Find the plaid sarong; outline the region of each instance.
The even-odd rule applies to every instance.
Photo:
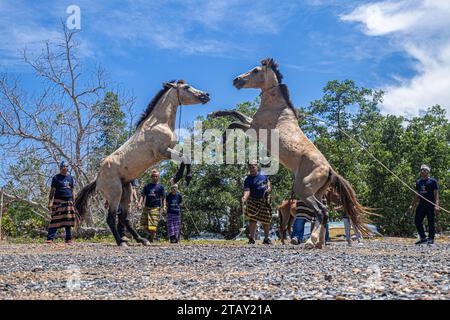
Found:
[[[57,228],[64,227],[68,226],[73,227],[75,223],[75,211],[74,206],[72,200],[68,200],[54,199],[53,201],[53,205],[51,209],[51,221],[48,228]]]
[[[145,207],[144,206],[143,211],[141,217],[141,227],[149,231],[156,231],[157,229],[158,223],[160,219],[160,208],[158,207],[153,208]]]
[[[247,202],[247,206],[245,212],[246,217],[251,220],[260,222],[264,224],[270,224],[272,215],[269,199],[265,198],[255,198],[249,197]]]
[[[167,218],[168,237],[174,236],[178,239],[179,239],[181,228],[181,214],[172,214],[168,213]]]
[[[315,211],[305,204],[303,201],[297,200],[296,211],[296,217],[302,218],[305,219],[310,222],[315,220]]]

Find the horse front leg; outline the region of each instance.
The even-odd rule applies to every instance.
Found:
[[[189,186],[190,182],[192,179],[192,166],[191,164],[187,164],[186,167],[186,177],[185,175],[186,182],[186,186]]]
[[[181,162],[180,167],[179,167],[175,176],[172,180],[174,184],[178,182],[183,176],[185,170],[186,164],[183,162]]]
[[[192,177],[191,170],[191,159],[187,156],[186,156],[179,152],[171,148],[166,149],[160,152],[164,157],[168,159],[172,159],[173,161],[180,162],[180,166],[175,176],[171,181],[173,183],[177,183],[183,176],[185,168],[187,167],[189,176],[191,177],[186,177],[186,181],[187,185],[188,185]]]
[[[222,110],[214,112],[208,114],[208,118],[215,118],[219,117],[230,116],[235,118],[239,121],[244,124],[249,125],[251,124],[253,120],[251,117],[247,116],[241,112],[234,110]]]
[[[232,122],[227,128],[223,134],[222,138],[223,144],[223,150],[227,150],[227,138],[230,133],[231,130],[242,129],[244,132],[251,128],[250,124],[246,124],[241,122]],[[229,150],[232,152],[234,151],[234,147],[233,145],[233,150]]]

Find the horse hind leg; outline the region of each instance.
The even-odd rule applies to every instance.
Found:
[[[123,245],[123,242],[119,233],[117,229],[117,217],[119,206],[120,201],[122,194],[122,188],[120,180],[108,179],[101,177],[97,180],[98,182],[98,187],[101,191],[104,197],[108,204],[108,212],[106,221],[113,235],[118,246]]]
[[[325,241],[325,227],[328,222],[328,211],[326,207],[314,196],[309,196],[304,200],[307,205],[314,209],[315,213],[316,222],[313,229],[311,232],[310,238],[306,241],[305,246],[306,249],[311,249],[315,247],[319,248],[323,248]]]
[[[322,249],[324,246],[326,242],[325,236],[326,234],[326,226],[328,222],[329,218],[329,215],[327,207],[325,206],[319,201],[318,204],[321,209],[321,221],[319,225],[318,233],[319,234],[315,236],[318,238],[318,242],[316,243],[316,247],[320,249]],[[317,201],[317,196],[316,199]]]
[[[306,249],[311,249],[315,247],[322,248],[324,243],[321,238],[321,231],[324,230],[325,224],[323,223],[327,220],[328,212],[325,207],[315,196],[318,191],[322,191],[323,187],[327,182],[328,178],[328,168],[321,167],[317,167],[307,173],[307,175],[299,170],[296,175],[294,187],[294,190],[296,194],[309,208],[313,210],[317,221],[314,228],[311,232],[310,238],[306,241],[305,246]]]
[[[108,201],[109,206],[108,211],[108,213],[106,221],[115,240],[118,246],[125,246],[124,242],[119,234],[119,233],[116,226],[117,226],[117,218],[119,206],[119,204],[117,201],[115,202]]]
[[[122,212],[119,216],[120,221],[126,228],[130,233],[136,242],[140,243],[146,246],[150,244],[149,241],[139,236],[139,235],[133,227],[130,222],[129,217],[130,207],[132,195],[132,191],[131,184],[129,183],[124,185],[122,194],[121,203]]]

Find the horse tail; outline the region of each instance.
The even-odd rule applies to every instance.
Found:
[[[339,199],[345,211],[348,215],[354,227],[360,231],[363,234],[367,236],[371,233],[367,225],[370,221],[367,215],[373,215],[372,208],[365,207],[358,202],[355,191],[347,180],[338,174],[331,168],[331,185],[335,191],[339,194]]]
[[[86,212],[88,200],[93,191],[95,190],[96,186],[96,180],[94,180],[94,181],[90,183],[83,187],[83,189],[78,193],[74,203],[78,224],[84,219]]]
[[[278,211],[279,221],[279,226],[280,238],[283,243],[284,241],[284,229],[283,215],[279,207],[277,210]]]

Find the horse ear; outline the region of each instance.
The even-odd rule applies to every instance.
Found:
[[[176,84],[171,82],[165,82],[164,84],[163,82],[163,87],[166,88],[172,88],[176,86]]]
[[[273,63],[274,62],[273,58],[267,58],[263,60],[262,59],[261,63],[263,66],[267,66],[270,67]]]

